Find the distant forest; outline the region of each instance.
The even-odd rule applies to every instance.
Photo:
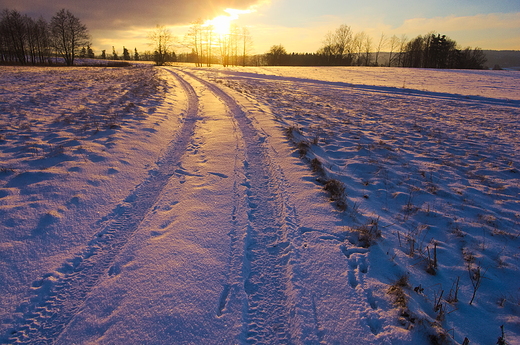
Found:
[[[325,37],[323,46],[315,53],[300,54],[296,53],[288,54],[282,45],[274,46],[266,55],[267,65],[324,65],[347,66],[388,66],[426,68],[482,69],[487,59],[483,51],[479,48],[459,48],[456,42],[445,35],[431,33],[408,40],[405,36],[399,38],[395,35],[387,38],[383,33],[375,47],[371,37],[362,32],[354,34],[348,25],[342,25],[336,31],[328,33]],[[382,62],[383,49],[386,49],[386,61]]]
[[[211,66],[211,64],[236,65],[307,66],[378,66],[453,69],[480,69],[490,67],[520,66],[520,61],[515,65],[519,52],[512,51],[507,61],[502,59],[506,56],[494,51],[486,51],[492,59],[486,66],[488,58],[481,48],[460,48],[456,42],[447,36],[432,32],[412,38],[381,35],[375,44],[372,38],[363,32],[354,33],[349,26],[343,25],[325,35],[322,47],[313,53],[288,53],[283,45],[274,45],[264,54],[251,55],[252,39],[247,28],[232,26],[232,30],[227,37],[216,37],[211,26],[203,25],[200,20],[194,23],[182,42],[175,42],[170,32],[162,27],[158,27],[150,36],[152,51],[139,52],[134,48],[131,53],[125,46],[121,55],[112,46],[112,52],[108,53],[104,50],[98,55],[91,49],[90,36],[86,27],[80,20],[67,10],[59,10],[49,23],[42,18],[36,20],[13,10],[5,10],[0,13],[0,64],[40,65],[57,63],[55,57],[61,57],[66,65],[73,65],[76,58],[82,58],[114,60],[147,60],[154,61],[159,65],[174,62],[191,62],[199,66]],[[174,45],[187,47],[190,52],[176,54],[173,49]]]

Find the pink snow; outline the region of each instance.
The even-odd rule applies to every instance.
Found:
[[[0,67],[0,320],[0,340],[10,343],[230,344],[234,343],[377,344],[428,344],[433,341],[461,344],[467,336],[472,344],[496,344],[503,325],[507,342],[520,343],[519,158],[520,71],[450,71],[388,68],[300,67],[196,68],[185,66],[158,68],[141,64],[129,68],[48,68]],[[323,184],[331,178],[344,184],[344,211],[323,189]]]

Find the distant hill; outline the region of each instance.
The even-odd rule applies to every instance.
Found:
[[[520,50],[482,50],[485,54],[488,61],[484,64],[489,68],[493,68],[496,64],[502,68],[513,69],[520,70]]]

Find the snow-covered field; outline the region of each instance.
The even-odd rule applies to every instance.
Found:
[[[331,344],[427,344],[448,343],[495,344],[503,331],[508,344],[520,343],[520,71],[448,71],[384,68],[158,68],[142,65],[129,68],[36,68],[0,67],[0,321],[0,340],[7,343],[186,344],[280,343]]]

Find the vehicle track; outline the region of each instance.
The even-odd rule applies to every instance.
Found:
[[[235,100],[221,88],[184,70],[183,73],[210,90],[228,109],[230,115],[240,131],[245,160],[243,166],[245,178],[243,185],[246,189],[245,205],[239,209],[245,210],[245,223],[237,224],[245,233],[242,253],[231,251],[231,256],[244,255],[240,276],[246,296],[243,319],[244,327],[243,342],[256,344],[287,344],[309,342],[318,343],[318,327],[312,307],[312,302],[298,283],[298,277],[293,268],[298,256],[292,240],[300,233],[297,214],[290,202],[286,188],[287,183],[280,168],[271,158],[265,135],[255,128],[247,114]],[[224,310],[231,284],[224,286],[218,310],[219,315]],[[231,267],[231,271],[238,272],[237,267]],[[238,278],[228,277],[233,280]]]
[[[89,242],[85,251],[67,262],[56,273],[48,274],[40,280],[33,282],[32,288],[33,294],[28,302],[21,305],[17,311],[22,314],[21,320],[17,321],[18,326],[10,330],[5,337],[7,343],[30,344],[52,344],[62,332],[73,317],[82,307],[90,292],[108,272],[117,255],[124,247],[154,204],[174,172],[176,166],[185,152],[193,133],[198,113],[198,100],[192,88],[181,78],[177,79],[187,93],[188,101],[186,112],[181,127],[157,163],[157,168],[151,171],[149,176],[144,182],[137,186],[131,194],[106,217],[105,224],[93,240]]]
[[[9,343],[30,344],[54,344],[74,317],[81,311],[91,292],[109,273],[115,261],[154,206],[182,158],[193,136],[199,112],[199,98],[194,87],[200,85],[207,89],[228,109],[227,114],[234,125],[236,146],[229,149],[235,151],[234,181],[233,186],[234,201],[232,218],[234,227],[229,233],[231,243],[228,273],[220,297],[215,303],[215,318],[226,317],[226,313],[241,313],[243,332],[235,337],[240,343],[263,344],[282,344],[319,343],[318,324],[313,300],[305,291],[297,275],[298,253],[293,240],[301,233],[296,210],[291,204],[287,191],[289,187],[283,171],[272,158],[267,135],[256,128],[247,114],[233,97],[215,85],[189,72],[170,69],[166,69],[176,78],[186,94],[187,108],[181,127],[150,175],[142,184],[138,185],[130,195],[106,217],[105,224],[83,253],[68,261],[55,273],[49,274],[42,279],[33,283],[33,294],[28,302],[17,308],[22,316],[15,329],[11,329],[5,338]],[[241,307],[230,307],[230,303],[242,303]]]

